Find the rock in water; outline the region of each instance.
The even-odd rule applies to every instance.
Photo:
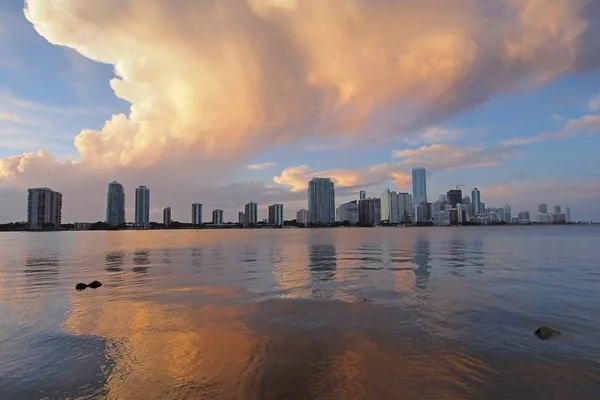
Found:
[[[91,289],[95,289],[103,285],[102,284],[102,283],[98,281],[95,280],[89,284],[88,287],[93,288]]]
[[[83,290],[87,288],[87,285],[84,283],[79,283],[77,284],[76,285],[76,290]]]
[[[560,332],[548,327],[544,326],[540,327],[534,332],[536,336],[538,336],[540,339],[545,340],[551,338],[551,337],[560,335]]]

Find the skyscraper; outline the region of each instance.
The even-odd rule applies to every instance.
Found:
[[[195,203],[193,204],[192,205],[192,218],[191,222],[193,226],[198,226],[202,225],[202,204],[200,203]]]
[[[462,199],[462,191],[459,189],[452,189],[447,192],[447,200],[449,204],[450,204],[452,208],[456,208],[457,204],[461,203]]]
[[[409,222],[413,211],[413,201],[412,196],[408,193],[404,192],[402,193],[398,193],[398,207],[400,211],[397,217],[398,218],[397,222],[400,223],[405,222]]]
[[[512,217],[511,206],[507,204],[505,205],[504,206],[504,222],[509,223],[513,222],[512,221]]]
[[[392,203],[396,203],[393,198],[396,197],[396,193],[386,188],[383,191],[381,195],[381,217],[382,221],[386,221],[389,223],[395,223],[394,212],[395,210],[392,209]]]
[[[269,215],[269,223],[272,224],[279,226],[283,226],[283,204],[275,204],[270,206],[269,207],[268,211]]]
[[[377,198],[367,198],[359,201],[359,223],[362,225],[368,225],[373,226],[381,222],[381,199]]]
[[[481,202],[480,191],[476,188],[475,187],[472,191],[471,195],[472,203],[472,210],[473,216],[480,216],[478,215],[484,212],[481,208]]]
[[[561,206],[559,205],[555,205],[554,208],[554,214],[561,214]]]
[[[335,192],[333,180],[332,182],[330,178],[318,178],[314,177],[309,183],[308,190],[308,202],[310,222],[314,224],[327,224],[335,222]]]
[[[359,200],[363,200],[366,199],[366,190],[360,190],[359,195]]]
[[[240,211],[239,213],[238,211],[238,224],[242,224],[241,225],[245,224],[245,213]]]
[[[149,223],[150,197],[150,193],[149,189],[145,186],[142,185],[136,188],[135,197],[135,224],[139,226],[147,226]]]
[[[548,207],[546,203],[542,203],[538,205],[538,213],[541,214],[548,214]]]
[[[39,229],[44,227],[44,225],[52,227],[59,227],[62,219],[62,194],[54,191],[48,188],[33,188],[28,190],[28,224],[31,229]]]
[[[297,211],[296,216],[296,221],[298,225],[300,225],[307,226],[310,221],[309,214],[308,210],[304,209],[301,209]]]
[[[163,209],[163,224],[166,228],[170,227],[172,221],[171,214],[171,208],[169,207],[167,207]]]
[[[525,220],[530,221],[530,213],[525,211],[523,211],[518,213],[518,219],[521,220]]]
[[[125,223],[125,194],[123,186],[119,183],[114,181],[108,184],[106,217],[106,224],[113,226],[118,226]]]
[[[565,220],[567,223],[571,223],[571,210],[569,206],[565,207]]]
[[[412,182],[413,198],[413,202],[415,206],[422,205],[425,211],[427,204],[426,176],[426,172],[425,168],[412,168]]]
[[[256,225],[258,221],[257,216],[257,203],[251,202],[245,205],[245,224],[248,225]]]
[[[223,223],[223,210],[219,209],[215,209],[212,213],[212,223],[215,225],[222,225]]]

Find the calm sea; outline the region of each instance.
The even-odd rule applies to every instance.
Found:
[[[134,231],[110,232],[0,233],[0,399],[493,399],[599,399],[600,391],[600,226],[422,228]],[[539,325],[549,325],[564,333],[554,340],[542,341],[532,334]],[[76,292],[75,283],[101,280],[103,287]]]

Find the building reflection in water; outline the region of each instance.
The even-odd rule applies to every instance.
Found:
[[[163,251],[163,256],[162,263],[166,264],[170,264],[171,262],[171,253],[169,248],[165,248]]]
[[[420,289],[426,289],[428,279],[430,275],[431,263],[431,259],[430,242],[428,238],[424,237],[417,237],[413,244],[413,256],[411,261],[418,266],[413,270],[416,277],[415,286]]]
[[[108,272],[121,272],[124,261],[124,252],[111,252],[106,254],[105,259],[105,265],[106,263],[105,270]]]
[[[133,261],[136,266],[132,270],[139,273],[146,273],[148,269],[148,265],[150,265],[150,261],[149,257],[150,255],[149,250],[145,249],[135,251]]]
[[[321,285],[330,281],[334,280],[337,268],[337,254],[335,245],[331,244],[309,244],[309,272],[311,276],[313,289],[312,292],[314,298],[332,298],[334,289],[330,286],[321,286]]]
[[[191,248],[191,264],[192,268],[195,272],[199,272],[200,268],[202,265],[202,248],[200,247],[196,247],[196,246]]]
[[[27,286],[55,286],[58,284],[59,266],[59,258],[56,256],[50,256],[46,257],[31,257],[26,259],[26,264],[24,272],[27,283]]]

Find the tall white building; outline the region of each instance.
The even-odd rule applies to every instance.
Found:
[[[258,221],[257,216],[257,203],[251,202],[245,205],[245,224],[248,225],[256,225]]]
[[[314,178],[309,182],[308,191],[308,202],[310,222],[314,224],[327,224],[335,222],[335,191],[333,181],[329,178]]]
[[[143,185],[136,188],[135,197],[135,224],[139,226],[147,226],[149,223],[150,197],[150,189]]]
[[[50,225],[53,227],[59,227],[62,220],[62,194],[54,191],[48,188],[33,188],[28,190],[28,224],[31,229],[38,229],[43,228],[45,224]]]
[[[307,226],[310,221],[309,215],[309,211],[305,209],[301,209],[297,211],[296,216],[296,220],[297,224]]]
[[[426,168],[413,168],[412,171],[412,178],[413,200],[415,206],[422,205],[421,213],[426,213],[427,205],[426,175]],[[428,216],[426,214],[422,216],[425,218]]]
[[[118,226],[125,223],[125,194],[123,186],[119,183],[113,180],[108,186],[107,198],[106,221],[107,224],[113,226]]]
[[[504,211],[504,222],[508,223],[512,223],[512,219],[511,206],[507,204],[505,204],[503,209]]]
[[[167,207],[163,209],[163,224],[166,228],[170,227],[172,221],[171,212],[171,207]]]
[[[358,201],[355,200],[350,202],[340,205],[338,209],[339,215],[339,221],[343,222],[346,221],[350,222],[352,224],[357,224],[359,221],[359,214]]]
[[[222,225],[223,223],[223,210],[219,209],[215,209],[212,213],[212,223],[215,225]]]
[[[192,212],[191,221],[192,225],[197,226],[203,225],[202,224],[202,204],[200,203],[196,203],[192,204]]]
[[[381,220],[390,223],[395,223],[396,218],[395,218],[397,210],[392,206],[397,204],[395,191],[391,191],[387,188],[382,191],[381,197]]]
[[[565,209],[565,220],[567,223],[571,223],[571,211],[570,207],[566,206]]]
[[[272,224],[279,226],[283,226],[283,204],[275,204],[270,206],[269,207],[268,211],[269,215],[269,223]]]
[[[472,203],[472,215],[476,217],[485,212],[481,208],[481,201],[480,192],[477,188],[473,188],[471,197]]]
[[[397,218],[397,222],[400,223],[405,222],[409,222],[413,212],[413,201],[412,197],[410,193],[403,192],[397,194],[398,202],[398,208],[399,212]]]

